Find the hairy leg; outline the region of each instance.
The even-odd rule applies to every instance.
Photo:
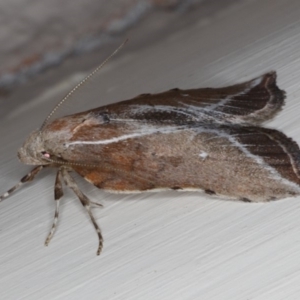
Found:
[[[48,246],[53,236],[56,229],[59,216],[59,210],[60,200],[64,193],[63,192],[62,180],[63,178],[61,169],[59,169],[56,176],[54,191],[54,198],[56,203],[56,207],[52,227],[46,239],[45,244],[47,246]]]
[[[0,202],[4,199],[11,195],[13,192],[19,188],[25,183],[32,181],[35,177],[42,169],[46,167],[46,166],[41,165],[39,166],[38,166],[33,169],[26,175],[20,180],[20,182],[13,187],[8,190],[7,192],[0,196]]]
[[[62,176],[65,183],[68,187],[72,189],[81,202],[83,206],[87,211],[94,226],[98,236],[99,242],[97,253],[99,256],[103,247],[103,239],[100,228],[99,227],[92,213],[91,208],[91,202],[86,195],[81,192],[78,186],[72,176],[71,176],[66,168],[62,168]]]

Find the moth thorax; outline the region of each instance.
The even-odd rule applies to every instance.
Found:
[[[18,156],[21,162],[25,164],[32,165],[36,165],[47,164],[47,162],[43,161],[42,158],[41,153],[44,151],[41,136],[41,132],[37,130],[37,131],[32,132],[29,136],[25,141],[23,145],[19,150],[18,152]]]

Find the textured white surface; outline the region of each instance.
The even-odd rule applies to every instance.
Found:
[[[104,193],[84,183],[83,187],[92,200],[101,199],[105,209],[96,209],[95,214],[105,237],[104,250],[100,257],[96,257],[97,238],[88,218],[73,195],[66,190],[59,227],[49,247],[44,247],[43,243],[51,224],[54,211],[53,191],[54,173],[46,170],[36,181],[20,190],[1,204],[0,213],[0,275],[1,299],[165,299],[254,300],[300,299],[300,281],[299,197],[265,204],[251,204],[216,200],[199,193],[181,193],[171,192],[129,195],[112,195]],[[299,118],[299,80],[300,2],[296,0],[256,0],[246,2],[208,20],[182,30],[161,41],[135,53],[121,54],[104,69],[97,83],[85,92],[84,100],[93,99],[95,106],[131,97],[143,92],[158,92],[174,87],[184,88],[214,86],[223,86],[252,78],[271,70],[278,70],[278,85],[287,91],[287,102],[283,111],[268,125],[281,130],[300,143]],[[29,167],[23,166],[18,162],[15,153],[28,132],[38,126],[55,101],[56,96],[49,92],[32,100],[8,114],[1,122],[0,191],[4,191],[19,180]]]

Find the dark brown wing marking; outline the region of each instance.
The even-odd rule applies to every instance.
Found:
[[[224,123],[228,122],[235,123],[261,123],[273,117],[282,107],[284,103],[285,92],[279,89],[276,84],[276,72],[271,72],[246,82],[228,87],[220,88],[205,88],[185,90],[175,89],[165,92],[157,94],[143,94],[131,100],[127,100],[114,104],[99,108],[94,110],[95,115],[99,110],[104,111],[114,119],[123,119],[146,120],[149,122],[163,123],[182,124],[197,122],[213,122]]]

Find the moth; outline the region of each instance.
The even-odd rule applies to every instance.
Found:
[[[97,252],[99,256],[103,246],[103,237],[91,210],[93,204],[100,205],[90,200],[80,189],[70,173],[75,172],[98,188],[110,192],[140,192],[170,189],[175,190],[201,190],[209,194],[214,194],[248,202],[262,202],[300,195],[300,151],[298,145],[283,133],[274,129],[264,128],[259,125],[272,117],[283,108],[285,93],[276,86],[276,72],[270,72],[249,81],[224,88],[206,88],[183,90],[177,88],[158,94],[143,94],[131,99],[52,120],[50,118],[65,99],[69,97],[82,83],[73,89],[54,109],[40,128],[29,135],[18,153],[19,160],[26,164],[36,166],[18,184],[0,197],[1,201],[23,184],[32,180],[44,168],[51,167],[57,170],[54,188],[56,206],[53,224],[45,243],[48,245],[55,231],[59,213],[59,204],[63,194],[63,184],[73,191],[87,211],[96,230],[99,241]]]

